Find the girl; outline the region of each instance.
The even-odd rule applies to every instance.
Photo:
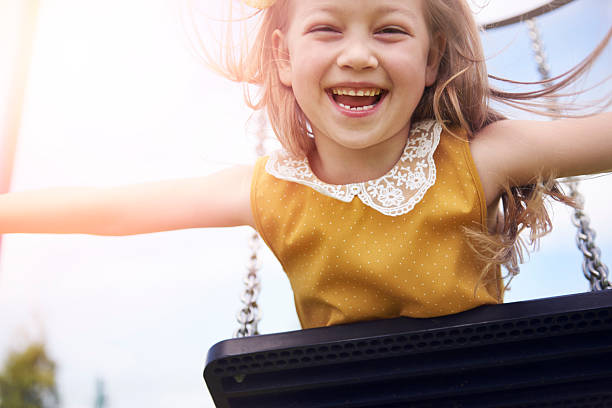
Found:
[[[498,265],[508,263],[512,269],[521,252],[515,244],[521,228],[530,227],[535,236],[549,227],[541,205],[542,192],[564,200],[554,184],[538,180],[612,170],[612,133],[606,125],[612,114],[552,122],[506,121],[487,105],[490,99],[511,101],[551,95],[585,71],[600,49],[558,85],[530,94],[508,94],[489,88],[477,30],[466,3],[456,0],[279,0],[249,4],[262,10],[262,22],[252,51],[217,67],[233,80],[261,85],[260,99],[250,104],[257,109],[266,109],[271,123],[285,150],[258,161],[254,166],[239,166],[205,178],[152,183],[108,189],[59,189],[9,194],[0,197],[0,232],[83,233],[102,235],[126,235],[186,228],[249,225],[257,229],[283,265],[293,286],[298,312],[303,328],[398,316],[426,317],[459,312],[482,304],[501,302],[503,289]],[[500,197],[505,202],[504,217],[496,215]]]

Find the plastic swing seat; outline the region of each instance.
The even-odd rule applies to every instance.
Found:
[[[247,408],[300,407],[318,408],[329,407],[474,407],[568,408],[585,407],[612,407],[612,290],[481,307],[454,315],[428,319],[398,318],[227,340],[217,343],[209,351],[203,375],[217,407]]]

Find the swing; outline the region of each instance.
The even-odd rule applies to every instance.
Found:
[[[208,352],[204,375],[208,387],[217,407],[297,407],[325,408],[330,407],[523,407],[612,407],[612,340],[612,293],[606,267],[600,260],[600,252],[593,242],[594,234],[584,213],[577,208],[572,219],[578,230],[577,243],[584,256],[583,273],[590,282],[592,292],[551,298],[485,306],[453,315],[424,319],[404,317],[257,336],[257,298],[259,291],[257,272],[257,234],[250,241],[253,252],[245,281],[244,307],[238,314],[239,327],[233,339],[217,343]],[[483,26],[486,30],[526,20],[542,79],[550,77],[533,18],[570,2],[557,0],[523,14]],[[576,181],[570,181],[570,194],[581,204]],[[261,141],[257,148],[259,155],[263,150]]]
[[[217,407],[247,408],[264,407],[441,407],[612,407],[612,369],[612,291],[605,291],[482,307],[459,314],[427,319],[397,318],[222,341],[210,348],[204,375]]]

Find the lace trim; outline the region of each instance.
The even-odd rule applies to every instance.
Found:
[[[439,143],[442,127],[440,123],[432,120],[417,123],[413,125],[404,151],[398,163],[385,175],[377,179],[364,182],[341,185],[328,184],[318,179],[311,170],[307,158],[301,159],[292,158],[286,151],[280,150],[273,152],[266,164],[265,169],[267,173],[277,178],[305,185],[327,196],[345,202],[351,202],[356,195],[366,205],[386,215],[397,216],[405,214],[412,210],[417,203],[421,201],[425,193],[436,182],[436,170],[433,155]]]

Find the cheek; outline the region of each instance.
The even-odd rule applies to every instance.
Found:
[[[299,70],[293,70],[292,75],[292,82],[291,91],[298,105],[305,114],[309,112],[308,106],[312,104],[312,102],[308,102],[312,100],[312,95],[309,94],[309,87],[305,85],[302,77],[301,79]]]
[[[293,87],[293,95],[298,105],[309,121],[316,120],[319,115],[318,107],[320,107],[322,103],[320,93],[311,87],[308,86],[303,83],[298,81]]]
[[[290,50],[290,56],[292,68],[295,72],[295,77],[300,77],[306,80],[320,79],[329,67],[334,62],[333,55],[333,50],[330,50],[329,46],[322,46],[316,42],[305,40],[294,42]]]
[[[321,80],[323,70],[317,63],[317,62],[307,56],[302,55],[291,60],[294,81],[298,81],[303,82],[298,85],[311,87],[317,85]]]
[[[397,75],[403,72],[404,76],[412,78],[413,81],[415,76],[419,74],[424,75],[427,64],[427,52],[421,45],[413,43],[413,44],[408,45],[394,49],[386,54],[385,63],[387,70],[392,71],[391,75]]]
[[[413,109],[418,104],[427,85],[427,80],[426,69],[424,65],[419,64],[414,61],[404,61],[402,64],[397,66],[393,72],[392,77],[397,78],[394,82],[394,87],[402,89],[398,96],[399,96],[404,100],[406,109]]]
[[[292,59],[292,77],[293,85],[292,87],[297,99],[301,104],[301,99],[317,97],[321,94],[324,85],[325,77],[325,66],[311,57],[302,55],[298,58]]]

